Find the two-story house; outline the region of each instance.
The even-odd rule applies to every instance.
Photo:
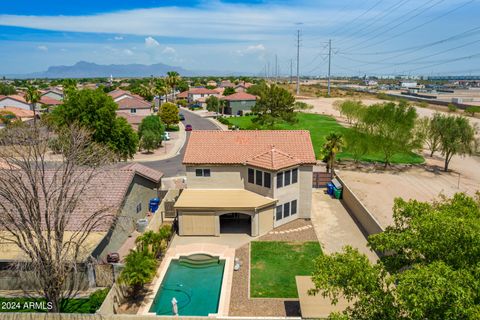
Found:
[[[262,235],[281,225],[299,218],[310,218],[311,210],[311,191],[313,166],[316,162],[315,156],[309,132],[301,130],[251,131],[193,131],[190,136],[183,161],[186,167],[187,185],[175,203],[180,236],[194,235],[217,236],[224,232],[246,232],[252,236]]]

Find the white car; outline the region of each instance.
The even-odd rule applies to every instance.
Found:
[[[169,132],[164,132],[163,136],[163,140],[165,141],[169,141],[170,139],[170,137]]]

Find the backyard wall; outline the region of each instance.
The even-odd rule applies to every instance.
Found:
[[[374,234],[380,233],[384,231],[379,223],[371,213],[357,197],[354,193],[344,181],[337,174],[337,178],[343,187],[342,203],[350,212],[355,218],[362,227],[367,236]]]

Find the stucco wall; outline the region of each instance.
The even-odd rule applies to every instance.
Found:
[[[369,235],[375,234],[383,232],[383,230],[379,223],[375,218],[363,204],[356,196],[350,188],[344,182],[337,174],[337,178],[343,187],[342,200],[341,200],[344,205],[356,219],[360,224],[365,232]]]
[[[61,100],[59,101],[63,100],[63,96],[57,93],[53,92],[49,92],[45,94],[42,96],[46,96],[56,100]]]
[[[143,106],[141,107],[136,107],[138,108],[133,107],[131,107],[136,109],[136,113],[132,113],[131,114],[130,109],[117,109],[116,113],[121,113],[126,114],[140,116],[147,116],[152,114],[150,108],[144,108]]]
[[[114,228],[109,232],[101,243],[94,252],[94,256],[102,260],[104,260],[109,252],[116,252],[123,244],[131,233],[135,230],[136,222],[137,220],[146,216],[148,209],[149,200],[157,196],[157,185],[149,180],[137,175],[136,174],[128,191],[121,211],[118,216],[118,221]],[[139,203],[141,203],[141,209],[137,214],[136,208]]]
[[[244,166],[186,166],[187,187],[191,189],[243,189],[244,185],[242,173]],[[211,177],[197,177],[195,173],[195,169],[210,169],[211,173]]]
[[[299,213],[298,211],[299,218],[311,218],[312,198],[312,188],[313,170],[313,166],[303,166],[299,168]]]
[[[26,103],[25,103],[12,99],[7,98],[0,101],[0,107],[8,106],[21,108],[27,110],[31,110],[30,105]]]
[[[258,216],[259,234],[260,236],[265,234],[273,229],[274,221],[274,214],[275,206],[271,206],[266,208],[265,208],[258,211]]]
[[[229,102],[229,106],[231,110],[231,114],[233,115],[237,115],[238,113],[238,111],[242,111],[251,110],[251,109],[254,105],[255,107],[256,101],[252,100],[253,101],[233,101]]]

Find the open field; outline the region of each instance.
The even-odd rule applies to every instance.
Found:
[[[480,190],[480,157],[463,157],[454,156],[449,167],[454,171],[446,173],[442,171],[430,171],[423,168],[413,168],[403,172],[387,171],[381,171],[341,170],[337,172],[357,196],[377,219],[381,226],[385,227],[393,223],[392,210],[394,198],[399,197],[406,199],[415,199],[421,201],[430,201],[436,199],[440,194],[451,196],[458,192],[465,192],[471,196]],[[443,158],[437,156],[430,158],[425,154],[427,165],[443,167]]]
[[[251,243],[251,297],[258,298],[297,298],[298,296],[295,279],[295,276],[302,275],[311,275],[314,269],[314,259],[322,253],[319,242],[307,242],[301,243],[266,241],[255,241]]]
[[[341,125],[333,118],[329,116],[305,113],[298,113],[297,116],[298,122],[293,124],[283,123],[276,125],[273,129],[286,130],[309,130],[317,159],[321,159],[321,150],[327,135],[332,132],[345,132],[350,129]],[[392,163],[423,163],[424,158],[414,153],[408,154],[396,154],[392,159]],[[230,123],[242,129],[251,129],[255,128],[251,116],[245,116],[241,117],[235,117],[227,118]],[[383,157],[379,154],[370,153],[362,157],[362,161],[377,162],[381,162]],[[337,155],[339,159],[346,159],[351,158],[347,150]]]

